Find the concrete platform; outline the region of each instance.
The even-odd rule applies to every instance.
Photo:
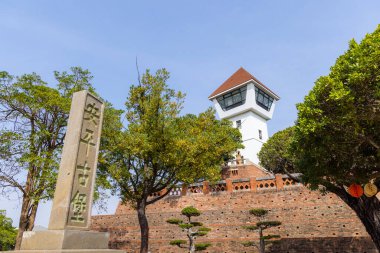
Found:
[[[43,231],[30,231],[24,232],[23,239],[21,245],[21,250],[12,252],[16,253],[125,253],[125,250],[120,250],[108,249],[109,233],[105,232],[70,230],[47,230]]]
[[[66,249],[64,250],[29,250],[11,251],[1,251],[0,253],[8,253],[12,252],[17,253],[126,253],[125,251],[121,250],[102,249],[83,249],[79,250],[71,249]]]
[[[102,249],[108,249],[109,233],[103,232],[86,231],[72,230],[46,230],[44,231],[30,231],[24,232],[22,241],[21,246],[21,250],[73,250],[86,249],[84,250],[95,249],[97,250]]]

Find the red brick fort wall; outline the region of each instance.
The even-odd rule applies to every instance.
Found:
[[[180,211],[183,207],[192,205],[201,210],[203,214],[197,219],[213,230],[207,236],[197,239],[198,242],[211,242],[212,246],[204,252],[254,252],[254,248],[246,248],[240,243],[249,240],[257,240],[256,233],[243,230],[242,225],[254,224],[257,220],[247,213],[250,208],[262,208],[269,209],[268,220],[280,220],[283,224],[271,229],[268,233],[281,235],[282,240],[271,248],[269,252],[304,252],[325,253],[332,252],[373,253],[377,252],[363,226],[351,209],[333,194],[322,195],[318,192],[313,192],[285,177],[278,175],[274,178],[228,179],[217,185],[211,186],[204,184],[189,187],[185,190],[178,189],[169,196],[148,207],[147,211],[150,228],[150,252],[187,252],[174,246],[170,246],[169,242],[174,239],[186,239],[185,235],[177,226],[168,224],[164,221],[170,218],[181,218]],[[129,250],[126,252],[138,252],[140,234],[136,212],[130,206],[120,205],[114,215],[101,215],[93,217],[92,228],[99,231],[107,231],[111,233],[110,244],[111,248],[119,248]]]

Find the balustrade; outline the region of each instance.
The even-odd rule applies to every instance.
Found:
[[[187,192],[191,194],[194,194],[203,193],[203,186],[202,184],[198,184],[196,185],[190,185],[188,188]]]
[[[225,192],[237,192],[248,191],[257,192],[268,190],[282,190],[286,188],[293,187],[298,187],[302,185],[285,175],[278,175],[259,178],[232,179],[228,179],[211,184],[206,181],[202,183],[198,183],[189,185],[188,186],[184,185],[175,186],[167,195],[169,198],[170,196],[177,197],[187,195],[209,194]],[[163,191],[151,194],[150,197],[156,197],[160,196],[165,193],[165,189]]]
[[[176,186],[169,192],[169,196],[181,196],[182,188],[182,186]]]
[[[234,180],[232,183],[232,187],[234,192],[239,191],[250,191],[251,187],[250,180],[248,179],[242,179],[238,180]]]
[[[210,185],[210,192],[214,193],[219,192],[223,192],[227,191],[226,183],[224,182],[220,182],[222,183],[218,183]]]
[[[289,178],[283,178],[282,181],[283,179],[283,184],[285,188],[287,187],[298,186],[301,184],[299,183],[294,181],[293,179]]]

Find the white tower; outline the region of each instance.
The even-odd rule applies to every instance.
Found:
[[[240,129],[245,148],[239,151],[243,157],[256,164],[260,163],[257,156],[263,144],[267,141],[268,137],[267,121],[271,119],[273,114],[276,102],[280,99],[278,96],[252,75],[242,68],[240,68],[208,97],[213,102],[220,119],[228,119],[233,122],[234,126]]]

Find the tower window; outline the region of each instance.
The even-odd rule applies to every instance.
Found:
[[[259,134],[259,139],[262,140],[262,130],[258,130]]]
[[[236,126],[239,130],[240,129],[242,124],[241,120],[237,120],[236,122]]]
[[[233,108],[244,104],[246,100],[246,96],[247,88],[246,86],[240,88],[226,94],[222,95],[217,98],[217,100],[223,110],[224,112]]]
[[[268,111],[270,111],[270,109],[274,99],[267,94],[263,91],[257,87],[255,87],[256,95],[256,103],[261,107]]]

